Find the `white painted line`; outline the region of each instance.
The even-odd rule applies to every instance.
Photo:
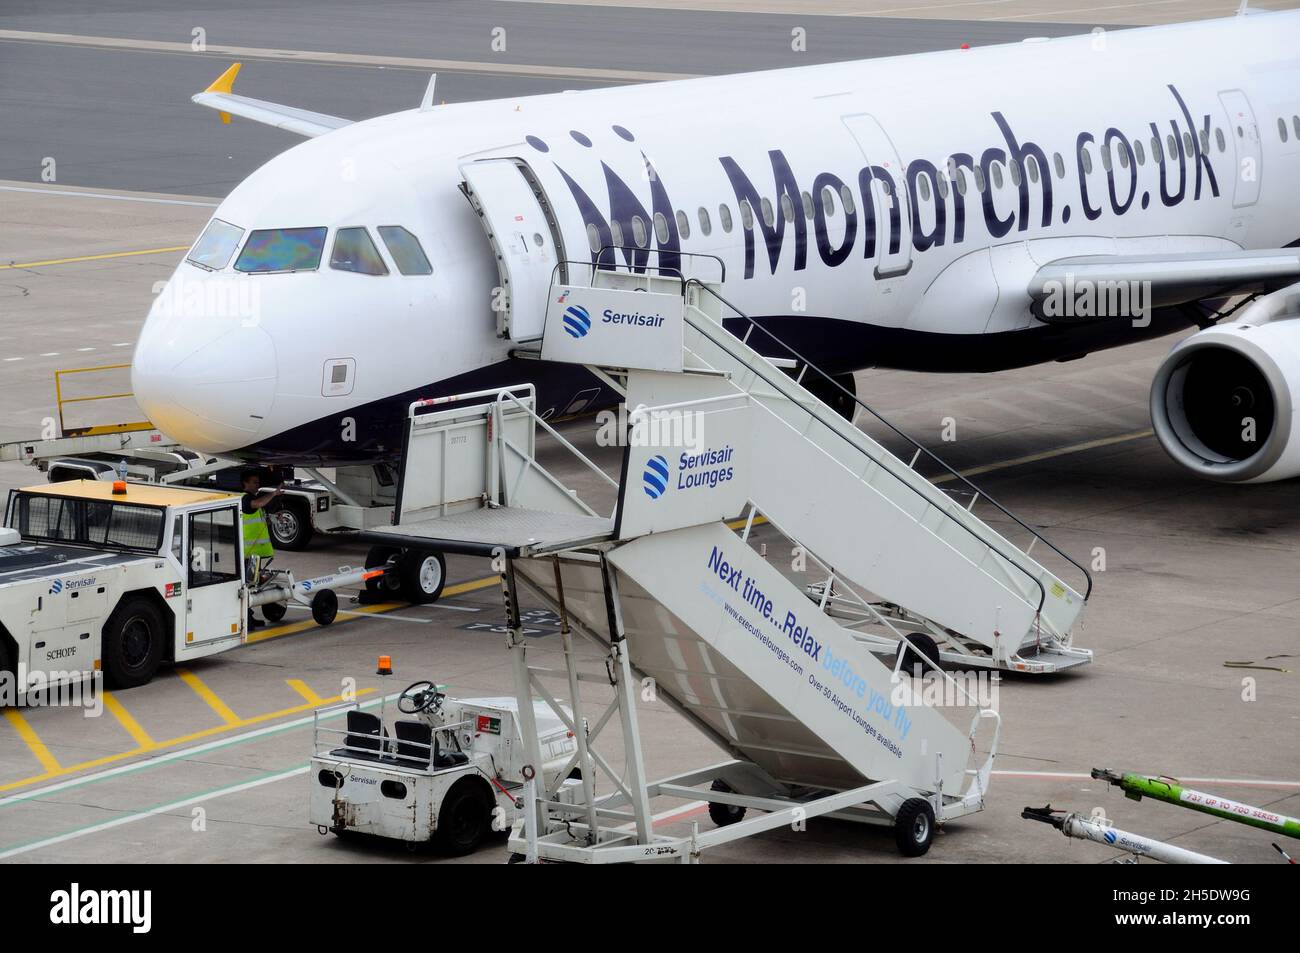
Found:
[[[10,357],[3,360],[6,362],[13,362],[25,360],[23,357]]]
[[[433,620],[409,616],[403,616],[390,613],[366,613],[340,609],[337,614],[361,618],[368,618],[389,619],[395,621],[403,621],[428,624]],[[286,608],[310,611],[310,607],[293,604],[288,604]]]
[[[227,746],[254,740],[262,736],[312,724],[314,715],[308,715],[291,721],[275,723],[240,734],[219,737],[192,747],[174,749],[149,758],[121,765],[92,774],[77,776],[36,789],[0,798],[0,808],[53,794],[62,790],[109,779],[116,776],[168,763]],[[359,707],[368,708],[380,703],[397,699],[401,693],[395,693],[381,698],[368,698]],[[332,703],[330,708],[320,710],[322,718],[335,715],[347,708],[342,703]]]
[[[142,819],[201,804],[214,799],[250,790],[272,783],[305,774],[311,769],[308,764],[276,774],[161,805],[142,811],[134,812],[94,825],[19,846],[0,853],[1,860],[27,853],[119,827]]]
[[[39,355],[41,357],[48,357],[59,356],[59,352],[47,352]]]
[[[1204,777],[1182,777],[1172,780],[1180,785],[1199,784],[1213,784],[1265,788],[1269,787],[1300,788],[1300,780],[1282,780]],[[1090,774],[1062,772],[995,770],[991,774],[999,777],[1065,780],[1094,780]]]
[[[483,611],[482,607],[473,607],[459,606],[448,604],[434,603],[423,606],[423,608],[438,609],[444,609],[448,610],[475,613]]]
[[[119,201],[216,208],[219,202],[205,202],[158,198],[142,196],[121,195],[87,191],[66,190],[22,187],[16,186],[0,186],[0,191],[4,191],[53,195],[92,198]]]
[[[119,342],[121,343],[116,343],[111,346],[115,347],[128,347],[132,346],[132,342]]]

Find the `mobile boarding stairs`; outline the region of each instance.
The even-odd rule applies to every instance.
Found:
[[[624,395],[630,423],[619,480],[608,476],[539,416],[531,384],[413,403],[394,526],[366,533],[373,540],[491,557],[502,578],[523,739],[532,765],[544,763],[530,699],[545,700],[578,738],[571,765],[582,772],[582,803],[566,802],[536,780],[510,842],[512,851],[529,859],[601,862],[652,860],[691,862],[704,848],[821,815],[894,825],[904,854],[924,853],[938,824],[982,809],[996,749],[1000,718],[935,666],[932,635],[945,646],[939,657],[954,663],[1046,672],[1091,659],[1068,642],[1090,586],[1081,594],[807,391],[778,361],[765,358],[721,325],[726,304],[711,285],[678,277],[595,269],[589,284],[553,284],[539,358],[582,363]],[[732,757],[724,763],[657,782],[647,779],[638,724],[637,698],[667,702]],[[518,607],[525,590],[560,617],[563,665],[548,668],[532,663]],[[812,591],[788,579],[751,542],[761,518],[820,568]],[[539,427],[589,468],[588,497],[605,496],[612,506],[604,516],[539,463]],[[706,800],[717,829],[674,836],[655,832],[652,799]],[[961,697],[947,707],[922,703],[908,661],[923,662]],[[598,646],[598,657],[578,653],[574,632]],[[590,715],[583,695],[614,697]],[[597,796],[596,775],[610,778],[612,792]],[[622,729],[606,751],[615,714]]]

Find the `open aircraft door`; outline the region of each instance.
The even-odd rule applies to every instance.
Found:
[[[492,303],[497,317],[497,335],[518,342],[540,338],[544,328],[549,290],[557,263],[559,268],[555,276],[562,284],[568,281],[564,238],[549,200],[535,173],[524,160],[512,157],[494,157],[468,162],[459,166],[463,179],[461,188],[480,218],[497,260],[501,285]]]

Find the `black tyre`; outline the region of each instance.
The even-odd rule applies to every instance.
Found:
[[[268,621],[274,623],[280,622],[285,616],[287,612],[287,608],[285,604],[281,603],[267,603],[260,607],[263,617]]]
[[[164,654],[166,626],[163,614],[153,602],[143,596],[125,598],[113,612],[103,629],[101,656],[107,685],[112,688],[132,688],[149,682],[157,671]]]
[[[338,599],[333,590],[322,589],[312,598],[311,609],[312,617],[319,626],[328,626],[334,622],[338,612]]]
[[[453,856],[463,856],[471,853],[479,847],[491,829],[492,807],[489,795],[483,790],[481,782],[466,780],[454,784],[440,807],[434,839],[440,849]]]
[[[366,580],[365,585],[367,592],[383,595],[395,595],[399,589],[401,584],[398,573],[394,570],[381,577]],[[367,570],[386,566],[394,558],[400,556],[400,550],[391,547],[375,546],[368,551],[364,565]]]
[[[904,647],[903,671],[912,675],[916,666],[920,666],[922,676],[933,670],[931,665],[926,663],[926,659],[937,667],[940,663],[940,658],[938,645],[932,637],[923,633],[917,633],[906,636],[912,645]]]
[[[855,379],[853,374],[841,374],[829,379],[810,369],[803,377],[803,386],[825,404],[846,419],[852,419],[857,409]]]
[[[307,548],[314,534],[309,506],[305,500],[298,498],[282,498],[268,508],[267,525],[274,548],[289,551],[300,551]]]
[[[406,550],[402,555],[399,570],[402,597],[407,601],[414,604],[426,604],[435,602],[441,594],[445,584],[446,568],[444,559],[441,553],[431,550]]]
[[[902,856],[913,857],[924,855],[929,849],[935,836],[936,824],[933,810],[929,802],[922,798],[910,798],[904,802],[895,819],[894,829],[897,846]]]
[[[710,802],[708,808],[710,818],[717,826],[724,827],[738,822],[744,818],[747,809],[740,806]],[[719,779],[712,781],[711,787],[713,791],[730,793],[732,789],[723,781]]]

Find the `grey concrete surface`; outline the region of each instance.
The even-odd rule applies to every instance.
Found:
[[[998,685],[1005,735],[987,811],[949,827],[923,862],[1103,862],[1113,852],[1066,839],[1017,815],[1026,804],[1104,810],[1118,825],[1238,862],[1273,862],[1269,835],[1158,804],[1130,802],[1085,777],[1094,765],[1203,779],[1197,787],[1300,815],[1300,695],[1294,658],[1300,627],[1300,528],[1292,483],[1245,487],[1207,485],[1178,472],[1145,432],[1147,382],[1171,341],[1158,341],[1077,361],[991,375],[940,376],[876,370],[857,376],[863,396],[958,466],[987,468],[976,482],[1080,559],[1106,558],[1077,643],[1097,650],[1095,664],[1054,679],[1007,678]],[[59,768],[49,772],[8,715],[0,720],[0,858],[7,862],[448,862],[435,856],[320,837],[305,823],[309,778],[295,773],[310,757],[310,730],[294,723],[316,708],[289,681],[298,679],[320,698],[336,697],[351,678],[361,690],[394,691],[421,677],[437,678],[459,694],[509,692],[499,592],[489,582],[427,608],[400,607],[383,617],[352,617],[328,630],[306,627],[197,664],[191,668],[241,722],[232,726],[173,671],[117,699],[155,748],[143,752],[123,719],[48,708],[20,713]],[[130,352],[110,345],[132,341],[155,281],[167,277],[177,252],[0,271],[5,356],[25,355],[30,362],[0,363],[0,425],[8,435],[32,435],[51,404],[50,372],[87,341],[107,350],[83,353],[88,363]],[[0,253],[24,262],[185,243],[206,213],[203,207],[1,191]],[[836,863],[898,860],[889,834],[837,822],[813,822],[806,831],[785,830],[717,851],[713,860]],[[709,741],[659,702],[640,712],[651,771],[658,775],[710,764],[720,757]],[[348,542],[329,541],[279,561],[309,575],[360,561],[364,551]],[[618,453],[592,446],[592,423],[577,420],[565,431],[612,469]],[[452,557],[448,573],[453,584],[487,578],[482,561]],[[0,466],[0,490],[40,480],[34,470]],[[553,627],[539,625],[530,642],[542,656],[558,651]],[[378,654],[393,655],[397,675],[382,682],[372,674]],[[786,544],[768,529],[758,531],[776,565]],[[465,862],[500,862],[506,851],[498,841]],[[1288,672],[1224,668],[1230,659],[1290,668]],[[956,440],[942,441],[944,417],[956,422]],[[709,824],[698,812],[670,825]]]
[[[0,29],[189,43],[193,28],[203,27],[207,44],[294,51],[331,51],[401,57],[438,57],[467,62],[466,69],[439,70],[438,97],[453,103],[596,86],[590,79],[531,75],[529,65],[713,74],[879,56],[1080,32],[1086,28],[1063,24],[948,22],[697,12],[454,0],[427,5],[382,0],[363,6],[336,0],[312,3],[309,16],[300,4],[243,0],[223,5],[73,2],[54,5],[16,0],[0,8]],[[239,120],[224,127],[212,112],[189,102],[237,57],[225,54],[114,49],[0,39],[0,178],[40,182],[45,159],[55,159],[58,184],[222,196],[253,169],[299,140],[287,133]],[[332,65],[240,55],[245,64],[238,93],[358,120],[418,105],[429,71],[398,66]],[[474,65],[520,64],[518,75],[474,72]],[[791,29],[807,30],[806,53],[791,50]],[[505,29],[505,51],[492,50],[493,28]]]

